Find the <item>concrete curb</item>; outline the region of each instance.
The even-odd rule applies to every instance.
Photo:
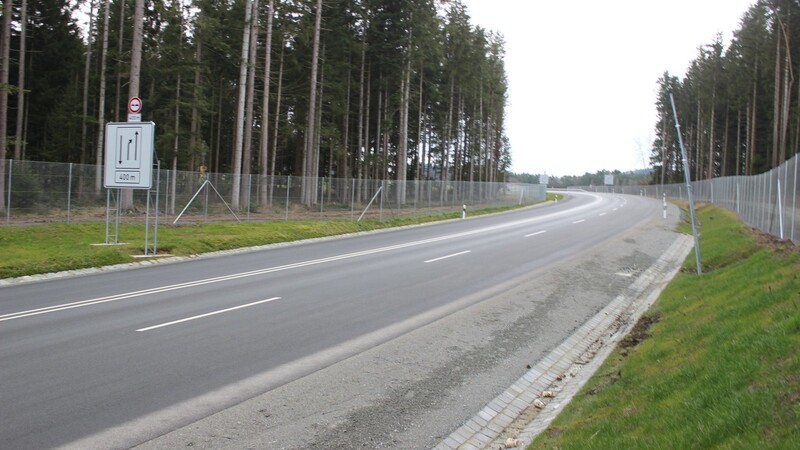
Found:
[[[689,236],[681,235],[654,264],[643,273],[622,293],[540,361],[504,392],[491,401],[471,419],[436,446],[434,450],[468,450],[505,448],[506,438],[518,439],[516,446],[524,448],[547,427],[563,408],[586,382],[615,347],[617,342],[628,333],[643,312],[651,306],[678,270],[694,244]],[[555,397],[546,398],[542,395],[544,391],[551,391]]]

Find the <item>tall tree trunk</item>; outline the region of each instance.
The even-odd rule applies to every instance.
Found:
[[[351,178],[350,163],[350,149],[349,145],[350,127],[351,92],[352,76],[352,70],[348,69],[347,78],[347,85],[345,97],[345,112],[343,122],[344,135],[343,138],[343,151],[341,157],[341,171],[336,170],[339,180],[340,178],[341,188],[338,192],[340,196],[340,201],[344,202],[351,197],[350,193],[351,185],[347,181]],[[352,66],[352,58],[351,56],[348,66]]]
[[[449,106],[445,131],[445,142],[443,143],[442,154],[442,167],[441,171],[442,189],[442,196],[441,201],[447,201],[446,190],[446,183],[449,178],[449,149],[451,144],[452,136],[453,113],[455,94],[455,79],[451,74],[450,83],[450,93]]]
[[[99,196],[102,186],[104,155],[105,108],[106,86],[106,70],[108,46],[109,26],[109,11],[111,4],[110,0],[105,0],[104,14],[103,19],[103,36],[101,52],[100,73],[99,103],[98,112],[98,136],[96,149],[95,186],[95,191]]]
[[[364,141],[365,145],[364,154],[364,182],[363,180],[364,190],[368,193],[365,195],[369,196],[368,189],[368,185],[367,181],[371,179],[371,174],[370,170],[371,158],[370,126],[371,108],[371,70],[368,65],[366,77],[367,79],[366,91],[365,114],[365,131],[364,129],[365,136]]]
[[[661,170],[660,183],[662,186],[665,185],[666,170],[667,162],[667,147],[666,142],[667,120],[667,115],[665,114],[662,118],[661,134],[662,152],[662,165]]]
[[[365,85],[364,87],[365,77],[365,70],[366,66],[365,62],[366,48],[366,22],[365,24],[362,39],[360,75],[359,86],[359,109],[357,145],[355,161],[357,174],[356,196],[355,201],[360,204],[362,196],[362,185],[364,174],[364,165],[366,160],[365,156],[364,141],[364,112],[365,108],[364,99]]]
[[[696,130],[695,153],[694,159],[695,161],[695,180],[701,180],[703,175],[702,153],[702,131],[703,129],[701,104],[698,98],[696,105],[696,116],[697,118],[695,132]]]
[[[214,171],[218,173],[222,171],[220,163],[221,141],[222,119],[222,112],[223,96],[224,92],[223,87],[223,81],[220,77],[218,87],[219,98],[218,101],[218,107],[216,111],[216,141],[213,140],[215,148],[214,155]]]
[[[757,133],[756,135],[757,127],[757,81],[754,81],[753,87],[751,112],[750,127],[750,157],[746,175],[752,175],[755,163],[757,140]],[[757,64],[756,66],[756,73],[757,71]]]
[[[773,125],[773,134],[772,151],[771,168],[777,167],[778,163],[778,158],[780,143],[780,130],[781,114],[782,110],[781,105],[781,48],[781,34],[780,27],[776,27],[777,29],[775,68],[774,90]]]
[[[397,172],[396,176],[397,182],[397,205],[400,206],[406,204],[406,192],[408,149],[408,123],[410,96],[411,68],[411,61],[409,57],[402,75],[401,88],[401,105],[398,148],[397,155]]]
[[[419,84],[418,103],[418,120],[417,141],[416,145],[417,149],[415,159],[416,172],[414,177],[415,183],[415,202],[419,202],[420,194],[421,181],[423,178],[423,172],[424,158],[425,154],[424,139],[423,90],[423,85],[424,71],[421,65],[419,72],[419,76],[420,80]]]
[[[245,119],[244,126],[242,166],[243,188],[246,188],[241,193],[240,203],[248,206],[249,211],[252,179],[251,175],[252,169],[252,143],[254,108],[254,100],[257,47],[259,30],[259,0],[253,0],[251,22],[248,57],[248,73],[246,93]]]
[[[742,123],[741,114],[741,108],[737,112],[736,152],[735,164],[735,171],[733,175],[736,176],[740,175],[742,171],[741,168],[741,155],[742,151],[741,144],[741,127]]]
[[[142,55],[143,33],[144,0],[135,0],[134,7],[133,34],[132,41],[130,74],[128,98],[139,97],[140,87],[140,76]],[[133,200],[133,189],[122,189],[121,202],[121,208],[125,211],[129,211],[134,209]]]
[[[246,0],[245,9],[245,14],[243,30],[243,40],[240,61],[240,66],[238,92],[238,98],[236,118],[236,131],[233,152],[233,177],[231,197],[231,205],[233,209],[239,209],[240,205],[240,195],[242,174],[244,129],[248,73],[250,42],[253,12],[253,0]]]
[[[782,164],[786,159],[787,154],[788,136],[791,96],[791,87],[794,81],[793,71],[791,69],[792,62],[791,59],[791,51],[789,31],[784,26],[783,22],[780,22],[785,42],[784,70],[783,79],[783,94],[781,120],[780,143],[780,151],[778,165]]]
[[[312,52],[311,69],[309,92],[308,114],[306,128],[303,171],[302,196],[304,204],[311,206],[314,202],[313,181],[311,178],[316,171],[312,164],[317,159],[314,153],[316,140],[314,134],[316,118],[316,104],[319,51],[322,10],[323,5],[322,0],[317,0]]]
[[[201,70],[202,54],[202,39],[196,39],[194,61],[195,59],[194,83],[192,97],[192,105],[190,129],[189,143],[190,161],[189,166],[190,170],[197,170],[196,158],[201,146],[199,145],[200,137],[200,117],[199,104],[202,95],[201,92],[202,74]],[[205,168],[200,171],[208,172],[208,169],[205,151],[201,151],[200,155],[201,159],[199,166]],[[173,192],[171,197],[175,198],[175,192]]]
[[[25,81],[26,73],[25,69],[27,57],[26,52],[27,20],[27,0],[21,0],[20,17],[20,35],[18,77],[18,101],[16,123],[16,135],[14,147],[14,159],[21,160],[24,138],[24,118],[26,109],[25,106]]]
[[[384,122],[385,130],[383,134],[382,145],[382,160],[383,171],[382,180],[389,180],[389,139],[392,122],[389,116],[389,99],[388,84],[384,93],[384,108],[382,116]]]
[[[282,86],[284,63],[285,41],[285,37],[284,37],[281,44],[281,49],[279,66],[277,92],[276,93],[276,105],[275,120],[273,128],[273,146],[272,157],[270,165],[270,177],[274,179],[275,173],[278,144],[278,133],[279,121],[281,113],[281,106]],[[271,182],[269,186],[269,205],[272,206],[273,196],[273,192],[274,182]]]
[[[93,39],[93,34],[95,27],[95,23],[94,8],[95,4],[94,0],[89,1],[90,8],[87,35],[87,46],[84,70],[83,94],[82,98],[81,139],[80,164],[86,164],[87,160],[87,140],[89,84],[91,64]]]
[[[120,122],[120,105],[122,104],[121,95],[122,80],[123,70],[122,59],[120,58],[117,63],[116,91],[114,113],[114,121]],[[122,55],[123,53],[124,32],[125,16],[125,7],[126,1],[122,0],[120,1],[119,18],[118,41],[118,55]]]
[[[376,155],[381,155],[382,139],[382,119],[381,119],[383,108],[383,92],[381,88],[382,86],[382,73],[379,76],[378,100],[377,109],[376,134],[375,138],[376,140],[376,147],[375,151]],[[381,179],[379,168],[378,169],[379,164],[375,164],[373,168],[374,172],[371,178],[376,179]]]
[[[264,75],[264,89],[262,101],[261,133],[260,140],[260,151],[261,171],[260,193],[261,205],[267,207],[270,203],[268,196],[268,183],[271,185],[273,181],[268,178],[269,168],[269,154],[268,149],[269,145],[269,107],[272,45],[272,33],[274,13],[274,0],[269,0],[267,7],[268,11],[267,14],[265,52]]]
[[[728,176],[728,150],[729,128],[729,110],[726,105],[725,118],[725,124],[724,128],[723,141],[721,151],[721,169],[720,176]]]
[[[7,137],[8,97],[8,90],[4,88],[0,88],[0,212],[5,212],[6,207],[5,202],[6,198],[5,193],[5,161],[6,157]],[[4,0],[3,16],[2,39],[0,42],[0,56],[2,56],[0,63],[0,86],[7,86],[9,82],[10,60],[10,50],[12,7],[12,0]]]
[[[751,128],[750,123],[752,119],[750,109],[751,107],[748,101],[748,103],[745,114],[746,114],[745,123],[745,147],[744,162],[744,166],[742,170],[742,175],[749,175],[750,171],[751,161]]]
[[[313,169],[312,176],[312,195],[314,199],[314,204],[316,204],[318,199],[317,194],[321,196],[319,182],[320,175],[319,172],[321,164],[321,153],[320,149],[321,137],[322,109],[322,104],[324,89],[324,45],[323,45],[321,62],[320,63],[320,75],[318,101],[316,112],[314,137],[315,135],[314,149],[313,153],[314,157],[312,165]]]
[[[716,86],[712,90],[712,98],[710,118],[709,142],[708,165],[706,178],[710,180],[714,177],[714,172],[715,164],[714,166],[715,157],[714,153],[715,145],[715,124],[716,116],[715,118],[716,106]]]
[[[171,185],[170,189],[172,193],[170,197],[171,201],[169,207],[170,214],[175,214],[175,202],[177,183],[177,177],[179,145],[180,122],[181,82],[181,75],[179,71],[177,78],[176,87],[176,97],[174,123],[174,135],[173,148],[172,169],[173,175],[171,178]]]

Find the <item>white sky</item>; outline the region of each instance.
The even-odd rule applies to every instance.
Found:
[[[506,40],[506,68],[509,80],[509,100],[506,130],[511,142],[514,172],[543,173],[560,176],[575,175],[602,170],[633,170],[647,167],[655,122],[656,81],[665,71],[682,78],[688,65],[696,56],[698,47],[712,42],[718,32],[722,32],[727,46],[742,17],[754,0],[574,0],[567,2],[540,0],[464,0],[474,25],[501,32]]]

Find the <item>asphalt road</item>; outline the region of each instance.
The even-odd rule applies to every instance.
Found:
[[[599,244],[660,211],[659,202],[633,197],[580,194],[557,204],[487,217],[273,248],[267,250],[42,282],[0,287],[0,448],[46,448],[69,445],[128,448],[304,376],[397,337],[465,307],[474,292],[489,290]]]

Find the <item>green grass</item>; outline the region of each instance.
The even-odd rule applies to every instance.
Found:
[[[134,260],[133,255],[144,255],[145,224],[120,224],[119,241],[127,244],[116,246],[100,246],[94,245],[105,241],[105,222],[100,223],[52,224],[26,226],[0,227],[0,279],[67,270],[78,269],[130,262]],[[158,252],[179,256],[192,255],[215,251],[293,241],[430,222],[461,217],[460,211],[432,216],[395,218],[382,221],[374,220],[326,220],[251,222],[217,222],[205,224],[175,226],[160,224],[158,230]],[[500,207],[469,211],[470,216],[506,211],[518,207]],[[150,242],[153,231],[151,227]]]
[[[531,449],[696,448],[751,449],[800,449],[800,253],[784,244],[759,245],[758,239],[729,213],[711,206],[705,206],[697,212],[702,225],[700,237],[704,275],[694,275],[694,255],[689,256],[683,272],[676,277],[646,316],[656,320],[641,343],[629,348],[618,347],[549,428],[532,443]]]

